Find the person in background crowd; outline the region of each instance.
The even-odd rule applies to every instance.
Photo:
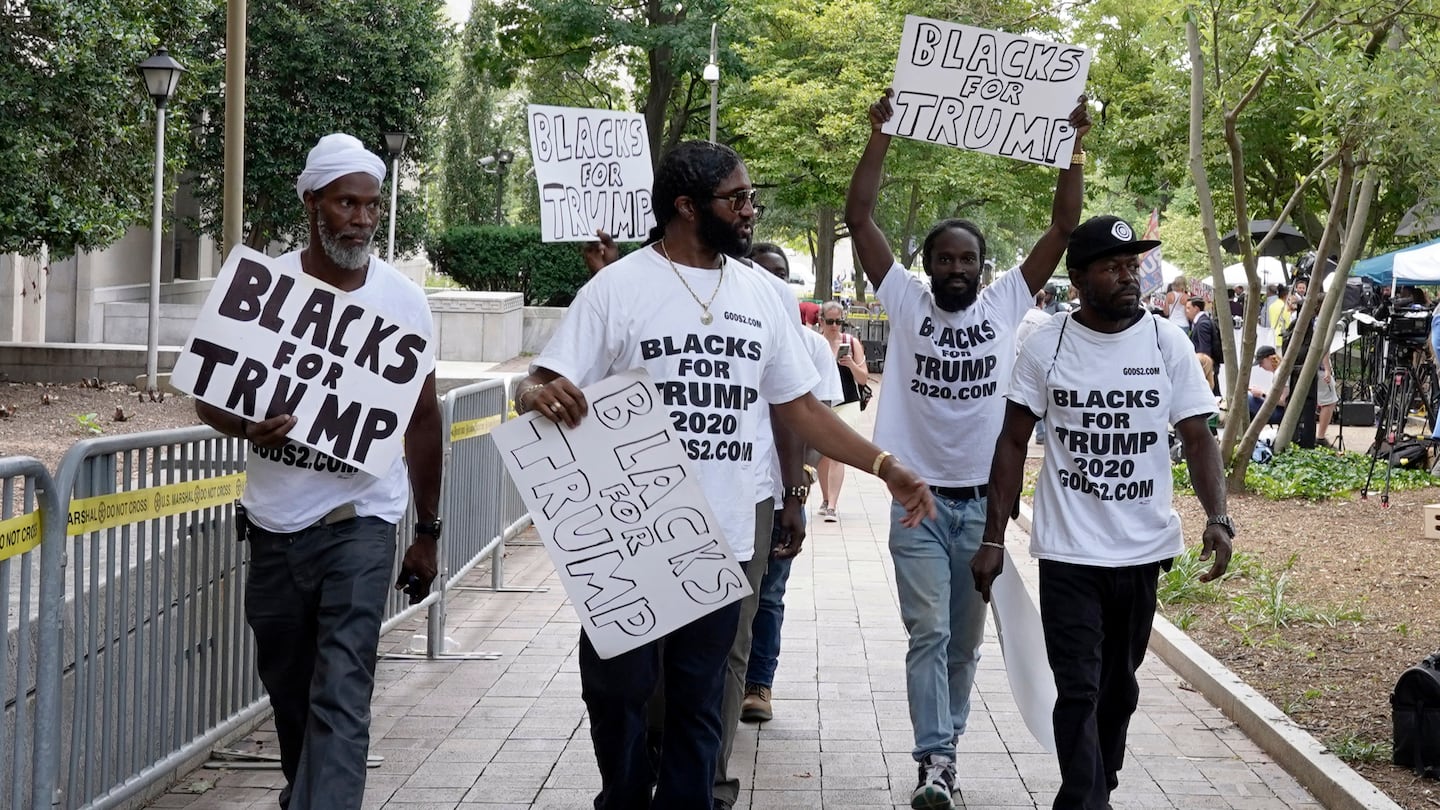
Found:
[[[1172,280],[1164,301],[1165,316],[1183,332],[1189,334],[1191,328],[1190,321],[1186,313],[1186,303],[1190,299],[1188,279],[1182,275]]]
[[[1007,518],[1023,477],[1027,441],[1036,419],[1044,417],[1054,435],[1037,482],[1030,553],[1039,560],[1039,603],[1047,655],[1057,691],[1052,721],[1061,781],[1052,806],[1058,809],[1105,810],[1119,782],[1130,719],[1138,705],[1139,687],[1135,675],[1145,655],[1155,609],[1158,577],[1185,548],[1182,528],[1173,504],[1173,479],[1166,437],[1172,424],[1183,446],[1193,488],[1209,519],[1203,531],[1201,560],[1215,560],[1200,581],[1215,581],[1228,570],[1235,530],[1226,512],[1226,490],[1218,445],[1206,423],[1216,407],[1192,357],[1192,347],[1176,327],[1140,309],[1140,256],[1159,243],[1135,239],[1132,226],[1117,217],[1103,216],[1087,220],[1071,234],[1065,263],[1086,304],[1080,310],[1052,319],[1026,341],[1012,375],[1002,432],[996,442],[983,544],[971,563],[974,585],[986,602],[1004,563]],[[1102,429],[1122,419],[1134,445],[1122,450],[1112,443],[1121,433]],[[1108,477],[1090,473],[1092,463],[1113,463],[1124,471]],[[1139,378],[1127,371],[1158,368],[1160,373]],[[1118,499],[1119,492],[1146,497]]]
[[[781,633],[784,616],[784,600],[793,558],[800,552],[803,536],[783,535],[778,521],[772,539],[770,559],[758,592],[758,607],[753,619],[749,653],[745,671],[744,697],[740,710],[740,719],[745,722],[765,722],[773,719],[772,692],[781,644]],[[823,403],[830,406],[842,398],[840,375],[828,342],[817,333],[807,329],[802,334],[810,348],[810,358],[822,380],[811,393]],[[755,264],[787,282],[789,271],[788,260],[777,246],[767,243],[756,243],[751,249],[751,257]],[[784,506],[799,505],[803,521],[804,498],[800,498],[801,490],[787,486]],[[808,496],[807,486],[802,492]]]
[[[1205,308],[1205,301],[1198,297],[1192,297],[1186,301],[1185,311],[1190,323],[1190,338],[1195,354],[1208,357],[1211,361],[1209,379],[1213,393],[1219,394],[1218,385],[1219,369],[1223,359],[1223,350],[1218,328],[1212,316]]]
[[[370,717],[380,627],[396,553],[397,529],[413,496],[417,518],[414,541],[405,552],[396,589],[405,588],[413,605],[426,596],[437,573],[443,422],[436,394],[434,369],[428,369],[404,434],[403,451],[382,475],[371,475],[347,464],[301,463],[303,447],[288,439],[297,417],[281,412],[255,423],[197,400],[196,413],[208,426],[250,442],[239,526],[250,549],[244,611],[255,638],[257,667],[273,708],[285,785],[278,797],[279,807],[300,810],[360,810],[365,789]],[[431,339],[434,333],[425,292],[393,267],[371,255],[371,242],[383,211],[384,162],[353,136],[340,133],[324,136],[311,151],[295,186],[309,221],[309,244],[274,260],[291,276],[305,275],[338,289],[345,307],[383,308],[399,327]]]
[[[1258,348],[1255,355],[1256,359],[1249,376],[1248,391],[1248,406],[1250,417],[1254,418],[1273,385],[1274,374],[1281,360],[1276,349],[1267,345]],[[1289,388],[1287,384],[1269,420],[1268,424],[1279,424],[1283,417],[1289,394]]]
[[[828,343],[838,369],[843,395],[835,410],[846,423],[854,427],[859,421],[860,401],[859,386],[868,384],[869,374],[863,343],[844,331],[846,324],[846,310],[839,300],[831,300],[822,307],[820,334]],[[817,466],[822,495],[818,516],[826,522],[837,522],[839,498],[844,481],[844,466],[828,458],[821,457]]]
[[[1266,325],[1274,339],[1274,344],[1277,349],[1283,351],[1283,345],[1284,335],[1293,320],[1294,309],[1291,305],[1289,289],[1284,284],[1276,286],[1276,297],[1274,301],[1267,305],[1266,316]]]
[[[777,294],[774,279],[731,258],[749,251],[758,195],[738,154],[721,144],[690,141],[675,146],[657,166],[652,196],[657,222],[647,245],[618,260],[585,284],[517,390],[515,406],[573,428],[590,412],[582,387],[621,372],[642,369],[651,374],[670,417],[691,425],[693,415],[718,428],[685,443],[701,488],[737,561],[751,563],[754,549],[770,541],[773,500],[756,498],[763,477],[750,464],[763,408],[811,447],[883,478],[913,524],[934,513],[927,484],[896,459],[856,434],[809,393],[819,381],[800,341],[794,311]],[[595,810],[632,810],[645,807],[712,808],[717,761],[721,756],[728,656],[738,636],[741,604],[734,601],[677,631],[612,658],[601,659],[582,629],[579,650],[580,677],[601,784]],[[665,687],[663,744],[657,766],[651,762],[645,709],[663,675]],[[718,397],[717,388],[755,391],[756,399]]]
[[[878,406],[875,434],[882,443],[892,442],[932,478],[939,517],[916,526],[902,523],[898,506],[892,508],[889,540],[902,619],[910,638],[906,662],[906,689],[915,743],[912,754],[918,765],[918,784],[910,796],[913,809],[947,810],[956,804],[956,745],[967,726],[971,693],[985,624],[985,607],[964,579],[965,567],[978,548],[984,521],[990,458],[983,449],[1000,428],[1009,370],[1015,359],[1015,331],[1059,264],[1069,233],[1079,221],[1083,192],[1084,137],[1091,126],[1083,95],[1067,116],[1075,135],[1072,163],[1059,171],[1048,226],[1018,268],[1005,273],[982,290],[979,281],[987,260],[985,236],[972,221],[945,219],[930,228],[919,253],[929,284],[899,264],[874,218],[890,136],[881,129],[894,114],[890,89],[869,110],[870,137],[853,174],[844,215],[862,268],[890,316],[886,364],[892,376]],[[1008,515],[1015,502],[1013,497],[1002,505]]]

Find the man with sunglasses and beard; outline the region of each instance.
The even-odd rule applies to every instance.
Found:
[[[360,810],[365,789],[370,713],[380,626],[395,555],[398,522],[404,517],[412,492],[418,520],[414,540],[405,553],[396,589],[405,588],[413,605],[427,596],[436,573],[442,452],[442,423],[433,368],[428,370],[404,437],[404,453],[379,477],[339,462],[320,464],[287,439],[297,420],[292,414],[273,414],[255,423],[197,400],[196,411],[202,421],[221,432],[250,441],[240,537],[249,541],[249,567],[245,590],[245,613],[256,640],[258,670],[273,707],[285,783],[278,805],[289,810]],[[369,252],[383,210],[381,189],[386,164],[349,134],[325,135],[311,151],[295,188],[309,218],[309,245],[276,258],[276,268],[292,276],[307,275],[339,290],[343,305],[379,309],[406,330],[430,338],[434,331],[424,290]]]
[[[1145,654],[1155,609],[1158,576],[1183,549],[1183,533],[1172,503],[1173,487],[1167,437],[1172,424],[1184,446],[1192,485],[1209,518],[1203,530],[1201,560],[1215,559],[1200,581],[1214,581],[1227,571],[1235,530],[1226,512],[1225,485],[1218,446],[1206,423],[1216,405],[1186,336],[1169,320],[1141,309],[1139,257],[1161,243],[1136,239],[1130,224],[1111,215],[1086,220],[1070,237],[1066,263],[1084,306],[1041,325],[1022,346],[1008,390],[1003,429],[996,443],[984,540],[971,565],[975,588],[988,603],[993,582],[1003,568],[1007,508],[1019,491],[1030,430],[1043,417],[1052,433],[1036,489],[1030,553],[1039,560],[1039,602],[1047,654],[1057,691],[1052,722],[1062,782],[1052,806],[1058,810],[1107,810],[1122,767],[1128,723],[1137,705],[1139,689],[1135,674]]]
[[[774,501],[755,497],[768,473],[755,446],[764,408],[805,443],[883,479],[910,524],[934,514],[928,485],[897,460],[845,426],[810,393],[819,379],[798,336],[794,312],[777,293],[775,279],[730,257],[746,255],[752,237],[756,195],[743,162],[729,147],[707,142],[684,142],[670,151],[657,166],[652,197],[657,224],[647,244],[596,273],[582,288],[516,394],[515,406],[574,428],[589,412],[582,387],[618,373],[642,369],[650,373],[677,433],[734,557],[749,568],[755,548],[768,543]],[[600,659],[582,627],[579,655],[580,676],[602,785],[594,803],[596,810],[711,809],[721,729],[728,655],[736,639],[741,605],[735,601],[664,637],[608,659]],[[652,765],[646,742],[646,704],[664,679],[663,741],[658,766]]]
[[[929,284],[899,264],[874,217],[885,155],[892,137],[881,130],[894,114],[890,88],[869,110],[871,133],[848,190],[845,216],[860,263],[889,316],[886,389],[878,398],[875,441],[905,457],[933,487],[939,517],[913,528],[899,521],[893,505],[889,539],[902,617],[909,637],[905,679],[920,778],[910,805],[921,810],[948,810],[955,805],[956,743],[965,730],[985,620],[985,607],[969,582],[968,566],[979,545],[984,525],[991,440],[1000,430],[1006,381],[1014,361],[1016,329],[1055,270],[1081,213],[1084,154],[1081,141],[1091,126],[1083,95],[1067,118],[1076,135],[1071,165],[1059,172],[1049,226],[1021,264],[981,292],[980,278],[987,247],[979,227],[965,219],[947,219],[935,224],[923,242],[922,259]]]

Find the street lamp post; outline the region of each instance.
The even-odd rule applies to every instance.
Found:
[[[398,200],[399,172],[399,158],[404,151],[408,142],[409,134],[404,132],[394,131],[384,133],[385,147],[392,161],[391,182],[391,199],[390,204],[386,262],[394,265],[394,249]]]
[[[716,142],[717,128],[718,83],[720,76],[719,66],[716,61],[717,55],[717,41],[718,23],[712,23],[711,40],[709,60],[703,70],[702,79],[709,84],[710,96],[709,141]]]
[[[500,148],[490,155],[485,155],[478,159],[477,163],[485,173],[496,174],[496,190],[494,212],[494,217],[497,224],[503,224],[503,187],[505,175],[509,165],[513,162],[514,154],[511,150]]]
[[[158,359],[159,297],[161,270],[162,220],[166,105],[173,96],[184,68],[168,54],[163,47],[137,67],[156,108],[155,162],[153,183],[152,232],[146,370],[146,390],[152,395],[158,391]]]

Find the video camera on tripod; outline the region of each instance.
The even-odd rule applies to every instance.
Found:
[[[1393,307],[1389,301],[1383,300],[1368,311],[1357,311],[1354,317],[1361,335],[1381,335],[1394,346],[1411,348],[1424,346],[1429,343],[1433,316],[1431,310],[1421,305],[1404,303]]]

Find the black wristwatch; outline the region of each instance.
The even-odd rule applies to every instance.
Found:
[[[795,498],[803,505],[808,499],[809,486],[805,485],[785,487],[783,497],[784,499]]]
[[[417,522],[414,527],[414,530],[417,535],[423,534],[428,535],[437,540],[440,538],[442,530],[442,521],[438,518],[428,522]]]
[[[1230,539],[1234,539],[1236,532],[1233,522],[1227,513],[1209,517],[1206,524],[1207,528],[1212,525],[1221,526],[1226,532]]]

